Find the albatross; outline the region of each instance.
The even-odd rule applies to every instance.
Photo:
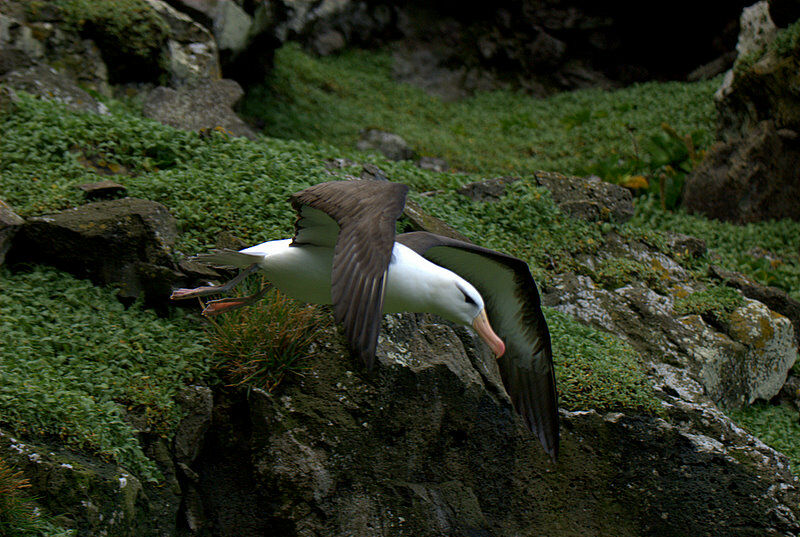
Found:
[[[240,267],[241,273],[224,285],[175,290],[170,298],[177,300],[227,292],[254,272],[263,271],[271,285],[299,301],[333,305],[335,320],[341,324],[352,351],[369,369],[373,368],[382,313],[427,311],[459,324],[473,327],[497,357],[502,380],[515,408],[553,460],[557,459],[559,444],[559,421],[550,334],[541,309],[538,291],[527,264],[518,258],[466,242],[422,231],[395,235],[395,223],[402,213],[408,190],[406,185],[384,181],[333,181],[312,186],[290,196],[290,201],[297,214],[294,238],[270,241],[238,251],[219,250],[193,258],[208,265]],[[251,304],[264,296],[270,284],[251,296],[218,299],[207,303],[203,315],[214,315]]]

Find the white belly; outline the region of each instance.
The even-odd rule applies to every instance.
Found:
[[[242,252],[254,254],[263,254],[262,268],[267,275],[268,280],[284,293],[300,301],[321,304],[331,304],[331,273],[333,252],[331,248],[307,245],[298,247],[290,247],[288,240],[272,241],[246,249]],[[391,261],[388,268],[383,309],[383,313],[431,311],[431,302],[435,302],[436,284],[447,270],[426,260],[404,245],[395,243]]]

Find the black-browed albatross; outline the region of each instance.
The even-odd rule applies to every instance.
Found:
[[[184,299],[229,291],[251,273],[262,269],[270,282],[287,295],[306,302],[333,305],[336,321],[342,324],[352,350],[369,368],[373,366],[382,313],[399,312],[430,312],[459,324],[472,326],[496,355],[502,379],[515,407],[553,460],[557,458],[559,443],[559,423],[550,336],[541,308],[537,288],[526,263],[518,258],[466,242],[426,232],[414,232],[395,235],[395,224],[404,209],[408,186],[384,181],[336,181],[314,185],[291,196],[290,201],[297,214],[294,238],[270,241],[239,251],[220,250],[194,258],[207,264],[233,266],[244,269],[237,277],[224,285],[175,290],[172,299]],[[255,294],[244,298],[227,298],[209,302],[203,313],[210,316],[253,303],[264,295],[268,286]]]

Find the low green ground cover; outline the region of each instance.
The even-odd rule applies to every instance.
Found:
[[[142,452],[132,427],[125,418],[126,411],[137,412],[153,431],[167,434],[180,416],[172,398],[189,379],[203,380],[208,375],[209,359],[204,332],[195,319],[178,310],[169,318],[162,318],[135,305],[126,310],[115,297],[113,290],[95,287],[89,281],[78,279],[49,267],[35,267],[28,271],[11,272],[0,268],[0,413],[4,427],[9,427],[18,434],[36,434],[59,438],[71,445],[87,448],[121,464],[145,478],[157,478],[155,466]]]
[[[700,276],[710,261],[777,282],[798,297],[800,229],[796,223],[778,222],[739,227],[661,210],[655,198],[641,198],[633,223],[622,225],[586,223],[564,217],[545,190],[523,180],[509,186],[509,195],[495,203],[475,203],[452,191],[466,182],[502,173],[524,176],[537,168],[577,174],[611,157],[620,162],[643,161],[641,144],[662,132],[661,121],[682,133],[697,133],[700,141],[711,131],[713,114],[710,98],[714,84],[647,84],[613,92],[572,92],[541,101],[510,92],[485,93],[458,103],[443,104],[415,89],[391,82],[387,53],[350,52],[335,58],[313,59],[292,45],[279,51],[274,79],[248,97],[245,113],[263,118],[272,137],[253,142],[214,132],[202,134],[179,131],[139,117],[132,107],[109,101],[111,116],[69,112],[58,105],[23,96],[22,102],[0,118],[0,193],[22,216],[52,212],[84,202],[76,185],[102,179],[86,161],[101,162],[119,171],[130,195],[165,203],[183,230],[176,249],[186,255],[213,248],[217,234],[224,230],[250,243],[291,235],[294,216],[286,197],[304,186],[336,178],[323,164],[338,156],[377,163],[391,179],[411,185],[414,200],[476,241],[527,259],[537,280],[546,282],[550,274],[575,268],[575,255],[602,249],[604,233],[613,230],[660,244],[660,229],[685,232],[705,239],[713,252],[701,261],[685,261]],[[159,319],[135,306],[126,311],[117,305],[111,290],[102,290],[51,269],[35,268],[17,273],[1,272],[0,322],[10,323],[0,342],[0,365],[3,369],[0,404],[3,425],[53,435],[103,453],[146,475],[152,471],[123,415],[128,406],[144,409],[166,430],[175,418],[171,397],[183,382],[195,377],[215,379],[199,320],[179,316]],[[657,413],[657,405],[635,353],[615,337],[585,327],[560,313],[548,310],[564,407]],[[420,153],[444,157],[465,173],[437,173],[419,169],[411,162],[388,162],[353,150],[360,128],[381,127],[404,135]],[[759,246],[784,260],[767,268],[748,264]],[[640,267],[629,266],[608,276],[616,283],[638,277]],[[359,166],[333,172],[359,174]],[[424,191],[441,191],[434,196],[419,196]],[[51,413],[56,401],[67,401]]]
[[[509,91],[484,92],[458,102],[445,103],[410,85],[398,84],[392,79],[391,53],[352,50],[336,56],[315,59],[292,44],[277,51],[274,70],[265,85],[250,92],[242,106],[242,114],[263,120],[265,135],[353,147],[363,128],[378,128],[402,135],[420,155],[445,158],[454,169],[481,174],[526,174],[539,169],[578,174],[593,167],[620,171],[625,163],[638,162],[645,167],[649,159],[660,165],[660,151],[667,147],[662,123],[683,136],[693,134],[699,145],[707,145],[712,138],[714,109],[711,97],[719,81],[710,81],[697,84],[665,83],[642,84],[612,92],[593,90],[568,92],[545,99],[534,99],[521,93]]]

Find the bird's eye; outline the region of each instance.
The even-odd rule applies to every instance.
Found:
[[[476,305],[476,303],[474,299],[468,294],[464,293],[465,301],[469,304]]]

